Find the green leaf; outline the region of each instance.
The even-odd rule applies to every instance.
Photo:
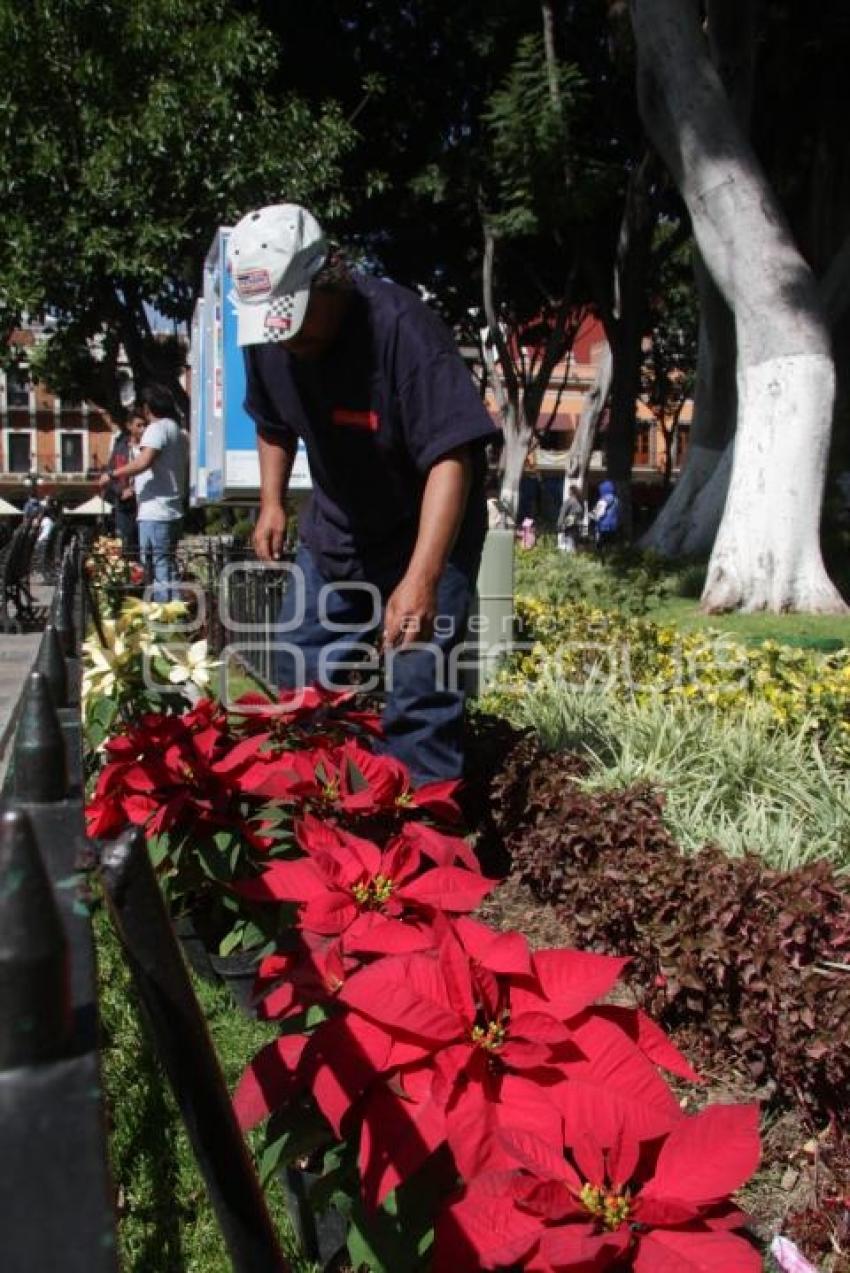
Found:
[[[272,1174],[281,1167],[292,1165],[308,1158],[332,1139],[332,1132],[318,1111],[298,1105],[275,1115],[269,1125],[269,1139],[260,1164],[261,1179],[264,1187]]]
[[[117,700],[105,696],[97,700],[94,711],[94,716],[98,724],[102,726],[105,731],[110,731],[118,716],[119,710],[119,705]]]
[[[219,953],[222,957],[229,955],[242,945],[244,934],[244,925],[239,921],[221,940],[219,944]]]
[[[169,838],[167,834],[162,834],[149,838],[147,842],[149,855],[153,866],[156,868],[162,865],[164,861],[168,858],[170,850]]]
[[[312,1210],[320,1214],[324,1213],[333,1205],[344,1214],[349,1215],[352,1207],[352,1198],[359,1186],[356,1172],[351,1164],[343,1164],[321,1176],[310,1188],[309,1199]]]
[[[385,1214],[380,1211],[368,1220],[361,1208],[355,1203],[352,1207],[347,1243],[349,1254],[356,1270],[363,1266],[375,1273],[394,1273],[401,1269],[409,1270],[412,1266],[405,1257],[410,1254],[400,1249],[394,1234],[381,1221]]]

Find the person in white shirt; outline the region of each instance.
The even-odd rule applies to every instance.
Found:
[[[44,505],[44,510],[38,524],[37,544],[44,544],[48,539],[55,523],[55,518],[57,510],[55,503],[46,501]]]
[[[146,426],[140,440],[138,455],[125,465],[103,475],[100,482],[104,487],[109,480],[133,478],[138,510],[137,516],[140,553],[144,561],[149,551],[152,557],[154,585],[152,595],[154,600],[167,600],[172,594],[171,585],[176,578],[175,552],[181,533],[188,487],[189,437],[173,417],[176,413],[171,392],[162,385],[148,385],[140,395],[140,405]]]

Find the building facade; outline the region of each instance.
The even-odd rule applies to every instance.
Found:
[[[74,507],[95,492],[97,476],[106,466],[112,444],[113,430],[106,416],[88,404],[63,400],[33,381],[28,354],[42,335],[39,326],[33,325],[13,333],[9,341],[12,359],[0,373],[0,496],[20,506],[32,492],[40,497],[55,496],[61,504]]]
[[[586,395],[594,384],[606,340],[601,320],[590,316],[580,327],[567,362],[555,368],[550,387],[544,396],[539,422],[540,428],[549,425],[543,440],[531,453],[529,468],[552,471],[563,470],[564,457],[571,444],[579,423]],[[638,400],[635,413],[635,443],[633,482],[654,485],[662,483],[665,470],[668,440],[664,430],[647,405]],[[676,431],[671,428],[672,421],[667,421],[667,432],[672,433],[672,473],[677,475],[686,454],[692,415],[692,403],[688,401],[683,406]],[[598,433],[590,470],[591,482],[604,476],[604,445],[607,416],[605,412]]]

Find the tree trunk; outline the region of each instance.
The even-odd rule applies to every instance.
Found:
[[[147,318],[142,299],[125,287],[123,296],[117,293],[114,298],[114,306],[117,328],[129,362],[137,395],[146,384],[157,383],[164,385],[171,391],[177,408],[188,422],[190,410],[189,396],[182,383],[171,352],[161,348],[154,336]]]
[[[630,523],[630,482],[634,456],[636,403],[640,393],[643,340],[647,323],[647,278],[657,213],[649,192],[652,161],[647,154],[633,172],[629,180],[619,238],[615,270],[614,301],[608,332],[613,361],[610,414],[606,438],[606,465],[608,476],[618,485],[627,533]]]
[[[694,543],[704,545],[699,551],[709,552],[716,536],[725,500],[725,487],[718,502],[716,483],[710,499],[697,498],[711,480],[734,435],[737,416],[736,349],[734,320],[727,304],[697,254],[694,266],[700,301],[700,324],[693,418],[691,426],[688,451],[678,481],[653,524],[640,542],[640,546],[670,558],[695,553]],[[727,463],[723,470],[727,484],[731,468]]]
[[[821,281],[820,293],[831,330],[839,325],[850,306],[850,235],[843,243],[831,262]]]
[[[775,198],[741,130],[706,47],[696,0],[631,0],[638,51],[639,103],[646,126],[672,173],[690,211],[696,240],[706,265],[735,315],[738,350],[738,424],[729,493],[710,562],[702,603],[707,612],[744,609],[843,611],[845,606],[825,572],[819,545],[819,524],[834,393],[834,375],[829,336],[813,278],[794,245]]]
[[[503,451],[503,466],[500,489],[500,499],[506,526],[516,525],[519,506],[520,486],[534,431],[520,426],[505,434],[505,445]]]
[[[564,481],[562,503],[566,502],[570,487],[574,485],[579,487],[585,498],[587,493],[587,476],[599,421],[604,410],[611,388],[613,369],[613,360],[610,346],[606,340],[593,385],[585,396],[578,426],[565,461]]]
[[[640,545],[671,558],[694,554],[708,554],[715,540],[723,512],[731,467],[730,442],[735,433],[738,407],[736,372],[737,348],[734,317],[698,253],[694,252],[694,274],[700,301],[700,324],[696,383],[688,452],[675,487]],[[707,30],[710,53],[742,130],[749,136],[754,96],[757,14],[758,0],[707,0]]]

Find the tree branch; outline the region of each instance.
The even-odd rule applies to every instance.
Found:
[[[494,296],[495,235],[485,220],[484,227],[484,252],[482,266],[482,278],[483,306],[488,328],[488,341],[495,347],[499,361],[501,374],[508,398],[515,404],[518,402],[519,388],[515,362],[502,332],[496,310]]]

